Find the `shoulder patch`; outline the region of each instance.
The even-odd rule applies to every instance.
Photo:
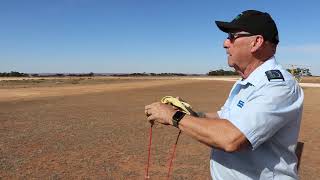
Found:
[[[281,72],[279,71],[281,70],[268,70],[270,71],[266,71],[265,73],[269,81],[273,80],[282,79],[284,81],[285,81],[283,76]]]

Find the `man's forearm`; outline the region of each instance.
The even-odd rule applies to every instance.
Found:
[[[225,151],[233,151],[237,150],[240,145],[239,142],[243,141],[244,135],[231,123],[227,120],[215,118],[201,118],[190,116],[185,116],[180,122],[179,127],[183,132],[187,134],[201,142],[209,146],[221,149]],[[217,113],[207,113],[210,117],[214,117],[218,116]],[[205,121],[200,119],[206,119]]]
[[[198,117],[203,118],[208,118],[212,119],[219,118],[218,114],[216,112],[212,113],[204,112],[197,112]]]

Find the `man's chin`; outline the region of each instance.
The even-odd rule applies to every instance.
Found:
[[[233,63],[228,63],[228,66],[235,69],[236,71],[237,67],[236,69],[237,65]]]
[[[229,67],[233,67],[233,69],[236,65],[230,57],[228,57],[228,63]]]
[[[234,70],[236,72],[241,76],[243,76],[243,74],[240,69],[236,64],[228,64],[230,68],[231,66]]]

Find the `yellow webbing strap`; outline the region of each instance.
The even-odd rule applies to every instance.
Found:
[[[182,111],[189,115],[191,114],[189,110],[187,110],[192,108],[188,103],[181,101],[178,99],[174,97],[170,96],[166,96],[161,99],[161,103],[168,104],[174,106],[178,108]]]

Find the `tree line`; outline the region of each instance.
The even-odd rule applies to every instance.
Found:
[[[142,76],[191,76],[191,74],[187,74],[179,73],[149,73],[143,72],[145,73],[131,73],[117,74],[113,74],[110,76],[123,77],[127,77],[131,76],[135,77]],[[194,74],[192,74],[192,75],[196,75]]]
[[[309,68],[295,68],[291,69],[286,69],[287,71],[294,75],[307,76],[312,76],[312,75]]]
[[[74,77],[72,76],[79,77],[90,77],[94,76],[94,72],[86,73],[72,74],[74,73],[68,74],[59,73],[47,75],[37,74],[36,73],[32,74],[24,73],[13,71],[10,72],[0,72],[0,77],[63,77],[67,76]]]
[[[29,74],[17,72],[15,71],[10,71],[12,72],[7,72],[9,73],[5,72],[1,73],[0,71],[0,77],[29,77]]]
[[[96,74],[92,72],[88,73],[84,73],[74,74],[76,73],[67,74],[59,73],[47,75],[35,74],[31,74],[23,73],[15,71],[10,71],[12,72],[6,72],[0,73],[0,77],[52,77],[67,77],[65,76],[74,77],[91,77],[97,75],[101,76],[101,74]],[[131,76],[135,77],[140,76],[199,76],[199,74],[194,74],[174,73],[148,73],[145,72],[141,73],[132,73],[112,74],[108,76],[124,77],[128,77]],[[227,76],[238,75],[238,73],[234,71],[228,70],[228,71],[221,69],[217,69],[219,70],[211,70],[205,75],[210,76]],[[305,68],[297,68],[295,69],[287,69],[287,72],[288,71],[294,75],[299,74],[302,76],[312,76],[312,75],[309,69]]]
[[[212,70],[207,73],[208,76],[227,76],[238,75],[238,73],[234,71],[228,70],[230,71],[222,70],[224,69],[220,69],[216,70]]]
[[[91,77],[96,75],[100,75],[101,74],[96,74],[92,72],[88,73],[81,73],[77,74],[73,73],[69,74],[60,73],[43,75],[44,74],[35,74],[37,73],[32,74],[24,73],[13,71],[9,72],[5,72],[1,73],[0,71],[0,77],[89,77],[87,76]],[[123,77],[127,77],[131,76],[135,77],[140,76],[200,76],[200,74],[194,74],[174,73],[148,73],[144,72],[142,73],[126,73],[116,74],[112,74],[109,76]],[[205,75],[211,76],[230,75],[237,75],[237,73],[232,71],[225,71],[221,69],[219,70],[214,70],[210,71]]]

